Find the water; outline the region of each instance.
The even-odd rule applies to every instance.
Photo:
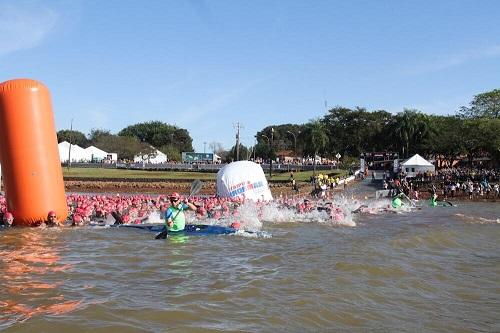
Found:
[[[7,332],[231,332],[365,332],[500,332],[500,205],[496,203],[463,203],[451,208],[424,208],[405,212],[358,215],[352,216],[355,227],[339,226],[317,216],[302,222],[288,212],[267,213],[261,229],[273,234],[271,238],[252,238],[233,235],[173,238],[153,241],[153,234],[140,230],[75,228],[38,230],[20,229],[0,232],[0,330]]]

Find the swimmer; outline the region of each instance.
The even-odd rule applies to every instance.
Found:
[[[11,212],[5,212],[3,216],[2,223],[3,221],[3,227],[11,227],[13,223],[14,218]]]
[[[46,221],[45,220],[43,225],[42,223],[42,227],[44,225],[47,227],[55,227],[62,226],[62,225],[57,219],[57,215],[55,211],[49,211]]]

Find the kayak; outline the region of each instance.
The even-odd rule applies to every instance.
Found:
[[[271,234],[265,231],[254,231],[246,230],[230,227],[214,225],[194,224],[187,224],[184,230],[175,232],[168,232],[167,236],[193,236],[216,235],[221,235],[236,234],[241,236],[263,238],[272,238]],[[100,228],[115,228],[138,229],[153,232],[160,234],[165,230],[165,223],[159,223],[130,224],[108,225],[101,223],[92,223],[89,227]]]
[[[212,235],[235,234],[240,230],[230,227],[220,226],[214,225],[192,224],[186,224],[185,229],[181,231],[168,232],[169,235]],[[157,224],[121,224],[116,227],[123,228],[129,228],[140,229],[149,231],[154,232],[161,232],[165,229],[165,224]]]

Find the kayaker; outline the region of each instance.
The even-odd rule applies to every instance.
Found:
[[[189,202],[187,197],[182,203],[180,196],[177,192],[173,192],[169,197],[171,205],[168,209],[165,215],[165,218],[167,226],[167,230],[173,232],[180,231],[184,230],[185,226],[186,218],[184,212],[185,210],[190,209],[196,211],[197,207],[193,204]]]
[[[404,194],[400,193],[393,198],[391,203],[393,208],[396,209],[400,208],[403,204],[401,198],[403,195]]]
[[[430,206],[435,207],[437,206],[437,194],[435,193],[431,195],[430,202]]]

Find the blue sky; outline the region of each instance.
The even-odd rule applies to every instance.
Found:
[[[325,100],[328,106],[365,107],[369,110],[383,109],[395,113],[411,107],[430,114],[453,114],[460,106],[468,104],[476,94],[500,87],[500,1],[292,1],[188,0],[164,1],[88,0],[40,1],[0,0],[0,82],[16,78],[32,78],[45,83],[51,91],[57,129],[68,129],[73,118],[73,128],[87,134],[93,128],[108,129],[114,133],[129,125],[150,120],[160,120],[189,130],[196,151],[203,152],[205,142],[220,142],[227,150],[235,143],[235,125],[239,122],[243,127],[241,132],[242,144],[253,145],[256,132],[269,125],[289,123],[301,124],[326,114]]]

